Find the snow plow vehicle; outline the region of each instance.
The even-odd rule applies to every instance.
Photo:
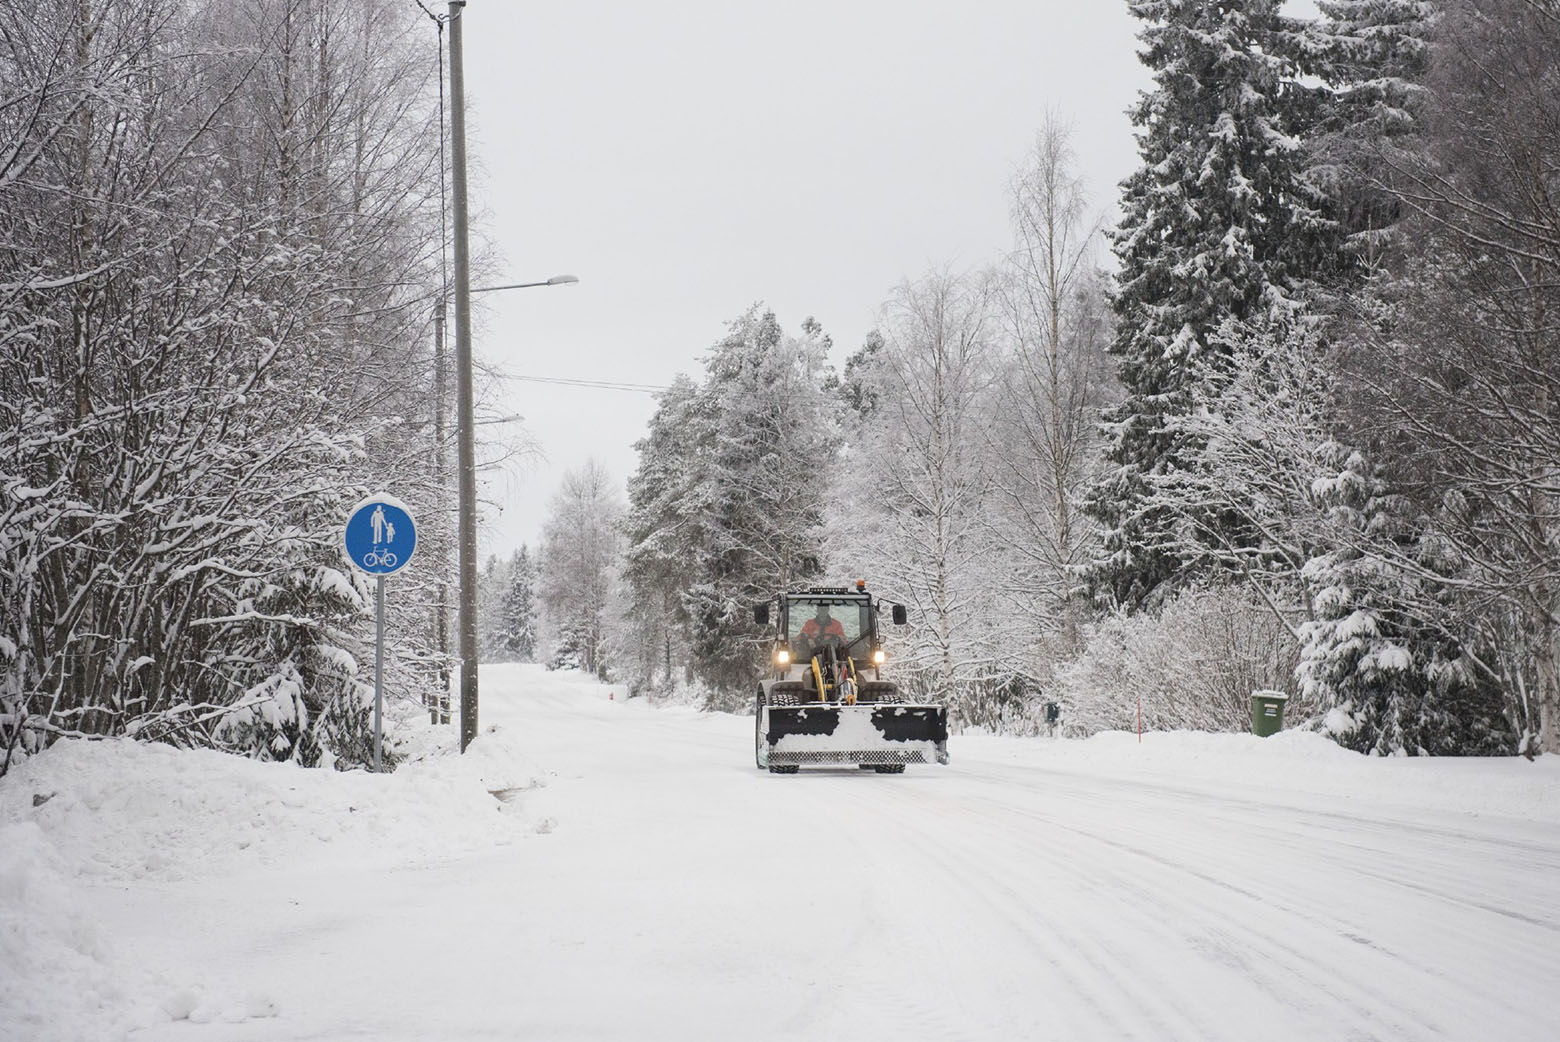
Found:
[[[857,766],[883,773],[901,773],[908,763],[948,763],[946,707],[903,699],[897,685],[880,674],[886,659],[879,631],[880,604],[866,591],[864,580],[853,587],[813,587],[783,594],[754,608],[755,623],[774,626],[770,651],[772,673],[761,682],[756,696],[755,755],[757,767],[781,774],[796,773],[801,766]],[[897,626],[907,621],[904,605],[890,605],[890,617]]]

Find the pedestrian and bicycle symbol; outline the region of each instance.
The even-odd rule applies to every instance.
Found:
[[[344,544],[349,558],[357,569],[374,575],[389,575],[403,569],[414,553],[417,541],[416,527],[408,508],[396,498],[388,495],[375,495],[367,498],[355,506],[349,516],[344,532]]]
[[[417,540],[415,524],[407,506],[393,496],[380,494],[365,498],[352,509],[343,531],[343,544],[349,558],[356,568],[376,577],[376,608],[374,732],[374,771],[380,771],[382,764],[382,715],[385,625],[384,616],[384,595],[385,577],[403,569],[415,552]]]

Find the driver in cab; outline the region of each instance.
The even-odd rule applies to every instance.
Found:
[[[814,617],[806,621],[800,632],[801,642],[809,650],[816,649],[826,642],[833,641],[843,645],[846,632],[839,620],[832,618],[827,605],[819,604]]]

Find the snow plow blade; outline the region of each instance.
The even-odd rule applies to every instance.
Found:
[[[845,705],[817,703],[797,706],[764,706],[762,710],[760,753],[761,765],[774,769],[807,766],[854,765],[903,769],[903,764],[948,763],[946,708],[932,705],[869,704]]]

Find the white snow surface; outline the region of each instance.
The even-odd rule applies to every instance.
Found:
[[[61,745],[0,779],[0,1038],[5,1042],[282,1040],[1123,1039],[1552,1039],[1560,947],[1560,762],[1519,760],[1365,759],[1314,735],[1107,734],[1085,741],[954,736],[951,766],[911,766],[904,776],[831,768],[778,777],[753,768],[752,719],[650,706],[576,676],[500,665],[483,669],[482,735],[464,757],[453,754],[454,729],[403,723],[413,759],[391,775],[343,774],[117,741]]]

